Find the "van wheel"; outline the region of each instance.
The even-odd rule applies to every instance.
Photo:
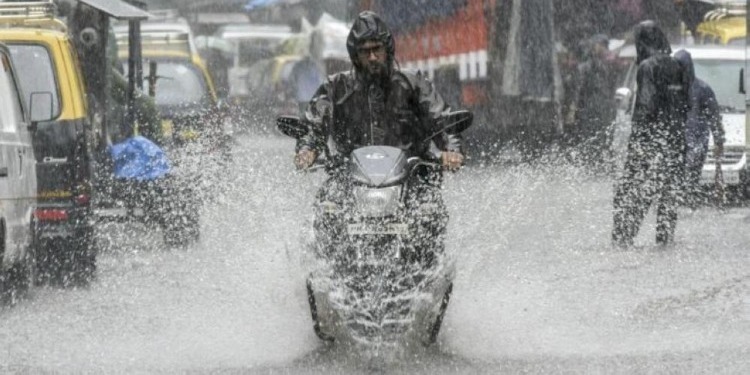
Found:
[[[96,272],[96,251],[93,247],[93,242],[89,242],[88,244],[80,244],[79,246],[72,255],[73,261],[71,262],[70,277],[71,284],[75,286],[87,286],[95,278]]]
[[[25,297],[29,295],[31,288],[35,285],[37,269],[35,252],[36,248],[32,242],[28,247],[25,258],[22,262],[18,264],[19,270],[17,287],[21,296]]]
[[[33,259],[35,259],[31,251],[27,251],[25,259],[12,265],[10,268],[4,271],[0,268],[0,304],[5,305],[14,305],[21,299],[27,296],[31,287],[35,268]],[[0,237],[2,249],[0,249],[0,265],[5,248],[5,234],[3,230]]]
[[[44,284],[58,285],[64,287],[85,287],[94,279],[96,272],[96,261],[97,251],[93,240],[90,235],[81,235],[78,239],[72,240],[44,241],[39,243],[36,247],[34,256],[37,260],[38,273],[35,277],[37,285]]]
[[[4,222],[0,221],[0,305],[12,304],[12,300],[14,299],[15,290],[13,280],[13,266],[9,269],[5,270],[4,259],[6,244],[6,239]]]

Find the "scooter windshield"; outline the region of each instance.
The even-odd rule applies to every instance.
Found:
[[[354,181],[374,187],[383,187],[399,183],[408,175],[407,164],[407,156],[405,152],[399,148],[387,146],[368,146],[357,149],[353,151],[350,159],[349,172]]]

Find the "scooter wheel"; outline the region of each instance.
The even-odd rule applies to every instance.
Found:
[[[439,311],[436,318],[434,322],[429,329],[428,334],[427,342],[424,343],[428,346],[434,344],[437,340],[438,335],[441,327],[444,316],[448,306],[453,287],[453,283],[450,283],[440,303]]]
[[[313,328],[316,335],[320,339],[327,342],[333,342],[334,338],[322,331],[318,317],[317,305],[312,288],[312,284],[310,280],[307,280],[306,285],[309,305],[313,322]]]

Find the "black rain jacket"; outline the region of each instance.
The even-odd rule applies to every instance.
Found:
[[[373,138],[379,138],[373,134],[376,128],[385,129],[384,135],[378,144],[400,148],[415,156],[440,158],[440,151],[462,151],[461,135],[444,133],[433,138],[434,143],[421,142],[426,138],[440,131],[446,125],[440,118],[451,110],[425,75],[419,72],[415,74],[394,69],[386,83],[384,93],[384,106],[382,111],[373,110],[378,107],[377,99],[371,97],[368,83],[357,70],[353,70],[332,75],[317,91],[311,100],[304,117],[311,127],[309,133],[298,141],[297,149],[307,148],[317,151],[319,155],[326,150],[330,138],[333,142],[337,153],[346,156],[357,148],[374,144]]]
[[[685,122],[690,105],[689,100],[689,91],[692,84],[692,78],[675,59],[670,56],[671,50],[668,40],[661,30],[650,22],[644,22],[637,27],[635,35],[638,67],[637,76],[637,96],[632,118],[632,130],[629,148],[636,153],[648,157],[655,156],[654,152],[675,157],[675,153],[684,157],[685,149]]]
[[[687,117],[686,126],[686,136],[688,151],[696,151],[705,152],[708,146],[709,135],[709,131],[713,134],[715,143],[724,145],[724,131],[720,109],[713,89],[705,82],[695,76],[694,69],[694,65],[690,53],[684,50],[679,50],[674,56],[692,78],[693,82],[689,92],[690,96],[690,103],[691,107]]]

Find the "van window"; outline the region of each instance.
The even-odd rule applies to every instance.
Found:
[[[23,121],[23,112],[20,100],[18,96],[18,89],[13,79],[10,61],[7,55],[3,54],[0,57],[2,68],[0,71],[0,130],[3,132],[16,132],[18,129],[18,124]]]
[[[738,88],[737,78],[741,69],[744,68],[745,62],[741,60],[697,59],[693,60],[696,77],[706,82],[714,91],[719,104],[726,111],[744,111],[745,107],[745,101],[744,94],[739,93]]]
[[[159,78],[156,85],[155,92],[155,103],[159,106],[208,105],[209,95],[208,87],[199,70],[194,67],[189,63],[185,62],[171,61],[157,61],[157,74]],[[143,65],[144,87],[148,86],[149,66],[148,61],[144,61]],[[123,63],[124,74],[127,75],[127,62]]]
[[[247,78],[248,87],[252,89],[270,89],[273,64],[275,60],[271,59],[265,59],[255,63],[248,69]]]
[[[37,92],[48,92],[52,94],[52,117],[55,118],[60,115],[60,103],[57,80],[55,75],[51,58],[49,52],[45,47],[35,44],[12,44],[8,46],[19,78],[20,84],[24,92],[27,108],[29,108],[31,94]]]
[[[249,66],[260,60],[270,58],[273,56],[274,48],[280,43],[272,40],[256,39],[257,40],[245,41],[239,41],[239,66]]]
[[[729,46],[744,46],[746,45],[746,41],[744,37],[742,38],[737,38],[731,39],[728,43]]]

